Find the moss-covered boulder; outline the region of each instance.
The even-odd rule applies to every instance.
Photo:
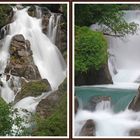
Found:
[[[35,97],[40,95],[44,92],[50,91],[51,89],[50,85],[46,79],[42,79],[44,80],[39,80],[31,81],[27,83],[24,83],[24,84],[21,89],[21,90],[17,95],[15,99],[16,102],[24,98],[29,96],[33,96]]]
[[[66,136],[67,134],[67,86],[66,79],[61,86],[60,86],[58,90],[54,92],[47,97],[41,101],[37,107],[36,128],[34,130],[32,135],[37,136]]]

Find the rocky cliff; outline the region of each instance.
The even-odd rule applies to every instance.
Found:
[[[90,68],[87,72],[83,73],[79,73],[81,72],[75,74],[75,84],[76,86],[85,85],[92,85],[107,84],[111,84],[113,83],[112,78],[109,71],[108,66],[106,63],[104,66],[103,64],[99,70],[95,70],[94,68]]]

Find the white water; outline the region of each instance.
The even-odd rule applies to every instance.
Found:
[[[14,105],[14,108],[18,108],[19,110],[20,115],[23,117],[24,113],[21,109],[25,109],[29,111],[30,112],[34,113],[36,109],[36,107],[41,100],[49,95],[55,90],[57,90],[59,85],[62,83],[66,76],[66,64],[59,50],[58,49],[52,42],[42,31],[41,20],[41,16],[42,14],[39,7],[36,7],[37,17],[37,18],[29,16],[27,12],[28,8],[23,9],[18,11],[16,7],[13,8],[14,12],[14,22],[13,22],[9,25],[10,31],[9,29],[9,33],[2,41],[1,39],[0,43],[2,46],[0,49],[0,74],[2,74],[0,78],[3,84],[3,87],[0,87],[1,97],[8,103],[14,101],[16,95],[20,89],[21,88],[20,83],[20,78],[16,77],[14,77],[14,75],[12,80],[14,85],[13,89],[11,88],[10,81],[11,79],[7,81],[5,75],[3,74],[7,64],[9,56],[9,50],[10,42],[13,36],[17,34],[21,34],[23,35],[25,39],[29,40],[31,44],[31,49],[33,53],[33,58],[34,62],[38,68],[39,71],[42,78],[47,79],[51,85],[52,91],[45,93],[37,97],[28,97],[24,98],[18,102]],[[55,28],[53,32],[52,37],[55,42],[56,33],[58,21],[57,22]],[[13,127],[17,129],[15,125]]]
[[[109,69],[112,77],[113,83],[113,85],[97,85],[92,87],[102,87],[113,88],[134,89],[138,89],[140,81],[140,28],[139,26],[137,33],[133,35],[128,35],[124,38],[107,37],[107,38],[109,42],[109,51],[108,49],[110,56],[108,62]],[[75,135],[79,136],[82,127],[84,126],[85,122],[89,119],[91,119],[95,121],[96,131],[96,136],[129,136],[129,134],[130,130],[138,128],[139,130],[140,128],[140,112],[134,112],[130,110],[126,109],[127,110],[115,114],[112,109],[110,105],[103,102],[97,103],[96,110],[93,112],[85,110],[79,110],[76,116],[75,117]],[[125,19],[129,22],[133,21],[139,24],[140,26],[140,11],[127,11],[125,17]],[[97,24],[90,27],[94,30],[98,30],[102,30],[105,26],[99,27]]]
[[[14,15],[15,20],[10,26],[10,36],[13,36],[17,34],[23,34],[24,37],[30,41],[31,45],[31,50],[33,51],[33,55],[34,61],[38,68],[42,78],[44,78],[48,79],[48,80],[51,85],[52,89],[57,89],[58,87],[62,82],[66,76],[66,65],[64,60],[59,50],[58,49],[42,31],[41,24],[41,19],[34,18],[29,16],[27,12],[28,9],[27,8],[22,10],[16,10],[15,8],[15,17]]]
[[[132,35],[129,35],[124,38],[107,37],[110,45],[109,52],[112,55],[109,59],[109,65],[110,71],[113,77],[113,82],[116,83],[116,82],[118,83],[122,82],[135,83],[136,81],[139,83],[140,81],[137,81],[139,79],[140,75],[140,62],[139,64],[140,58],[140,53],[139,55],[140,49],[140,45],[139,47],[140,42],[139,37],[140,39],[140,27],[139,27],[136,34]],[[140,11],[136,11],[138,10],[134,11],[127,11],[125,15],[125,19],[129,22],[134,22],[140,25]],[[118,74],[114,74],[113,71],[113,70],[114,66]],[[111,58],[112,56],[114,59],[114,64],[112,63]]]
[[[58,15],[55,13],[51,13],[51,16],[49,20],[48,31],[48,36],[52,42],[53,43],[55,44],[56,40],[56,36],[57,32],[58,24],[60,20],[61,16],[60,14]]]
[[[95,121],[96,131],[96,136],[129,136],[129,131],[135,128],[140,128],[140,112],[133,112],[129,110],[115,114],[112,111],[108,110],[100,110],[93,112],[92,112],[85,110],[79,110],[75,118],[75,135],[79,135],[81,129],[88,119],[91,119]]]

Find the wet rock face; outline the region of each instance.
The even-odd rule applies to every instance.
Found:
[[[113,84],[112,78],[109,71],[108,66],[108,64],[104,64],[99,70],[95,70],[94,68],[90,68],[86,73],[77,73],[75,77],[75,82],[76,86],[85,85],[93,85],[108,84]]]
[[[67,57],[65,52],[67,52],[67,27],[66,22],[63,17],[64,16],[61,16],[60,21],[58,25],[58,27],[56,39],[56,45],[62,54],[66,61],[66,57]]]
[[[41,77],[40,75],[37,67],[34,63],[32,55],[32,52],[30,48],[30,42],[27,40],[25,40],[24,36],[20,34],[19,35],[15,35],[12,39],[11,41],[9,53],[10,53],[10,57],[9,62],[5,70],[5,73],[11,73],[12,75],[26,78],[28,80],[34,80],[41,79]]]
[[[90,120],[87,120],[85,124],[82,128],[79,135],[82,136],[95,136],[96,135],[95,131],[96,132],[95,126],[95,122],[94,121],[89,119]]]
[[[46,14],[48,15],[43,15],[42,20],[42,29],[43,33],[47,34],[48,32],[48,27],[49,21],[51,14]]]
[[[95,96],[91,97],[91,99],[89,101],[88,105],[87,105],[83,108],[91,111],[94,111],[96,108],[97,104],[103,101],[107,101],[111,102],[111,97],[107,96]]]
[[[66,54],[65,53],[67,50],[67,29],[66,22],[63,17],[62,15],[61,17],[60,14],[54,14],[55,18],[55,22],[57,22],[57,16],[60,16],[60,17],[59,21],[57,25],[56,38],[55,44],[58,48],[64,57],[65,58],[66,58]],[[42,18],[42,30],[47,36],[48,32],[49,21],[50,19],[51,15],[48,11],[48,13],[43,15]]]
[[[140,111],[140,85],[138,89],[138,94],[134,97],[131,103],[129,104],[128,109],[130,109],[134,111]]]

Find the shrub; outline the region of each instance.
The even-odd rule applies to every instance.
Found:
[[[108,54],[107,53],[107,48],[108,48],[106,39],[105,38],[101,32],[98,32],[90,30],[88,27],[80,27],[76,26],[75,31],[75,68],[76,72],[86,72],[90,67],[94,67],[97,71],[101,66],[101,65],[106,63],[107,61]]]

